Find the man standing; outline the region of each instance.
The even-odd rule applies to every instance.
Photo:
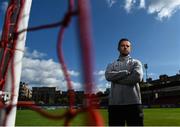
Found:
[[[118,50],[120,54],[118,59],[112,63],[107,66],[105,73],[106,80],[111,82],[111,87],[109,99],[109,105],[108,109],[109,117],[109,125],[112,126],[126,126],[124,125],[131,126],[143,126],[143,112],[141,104],[141,97],[139,84],[142,80],[143,76],[143,71],[141,62],[138,60],[131,58],[129,54],[130,54],[131,48],[131,44],[129,40],[125,38],[124,38],[119,41],[118,46]]]

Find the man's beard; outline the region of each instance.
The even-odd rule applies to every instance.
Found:
[[[121,56],[128,56],[130,54],[128,53],[121,53]]]

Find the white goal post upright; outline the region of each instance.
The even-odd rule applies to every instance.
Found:
[[[12,63],[14,67],[14,74],[15,75],[14,82],[14,94],[16,95],[10,95],[13,96],[13,100],[12,104],[15,105],[17,104],[18,100],[19,87],[21,74],[22,64],[22,60],[25,48],[25,44],[26,36],[27,32],[22,32],[24,33],[19,34],[17,40],[17,42],[14,54],[14,63]],[[32,5],[32,0],[25,0],[24,3],[25,1],[24,5],[20,19],[19,18],[18,31],[20,31],[26,29],[28,26],[29,17],[30,13],[31,3]],[[16,114],[17,107],[15,106],[14,105],[8,116],[5,122],[5,126],[15,126]],[[8,69],[6,82],[5,87],[5,92],[7,92],[11,93],[12,81],[12,74],[13,72],[10,71],[12,71],[11,64]],[[5,116],[5,114],[1,114],[4,112],[0,112],[1,117]],[[0,124],[2,124],[1,122]]]

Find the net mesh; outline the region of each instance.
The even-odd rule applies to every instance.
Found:
[[[85,106],[82,108],[74,110],[73,107],[75,102],[74,97],[75,99],[75,93],[73,92],[73,88],[69,73],[67,67],[65,63],[63,54],[62,50],[63,36],[65,31],[68,27],[71,22],[71,20],[74,16],[78,17],[79,38],[80,42],[82,58],[83,68],[82,66],[83,74],[83,82],[86,93],[92,93],[93,86],[92,67],[92,59],[91,46],[92,42],[91,37],[90,15],[89,2],[88,0],[77,0],[77,5],[75,0],[68,0],[68,5],[66,13],[63,19],[60,21],[53,23],[35,27],[31,27],[18,31],[19,24],[24,6],[25,0],[11,0],[7,9],[5,19],[4,26],[1,38],[0,47],[0,72],[1,70],[0,77],[0,92],[1,90],[0,110],[5,110],[5,115],[3,119],[3,123],[0,124],[5,125],[8,116],[13,106],[22,106],[27,107],[40,114],[44,117],[51,119],[57,119],[59,120],[64,119],[64,125],[69,125],[71,120],[76,117],[80,113],[87,112],[88,116],[89,125],[103,125],[103,120],[99,112],[95,110],[97,105],[93,105],[93,99],[89,94],[85,97],[86,101]],[[67,111],[62,114],[58,115],[52,114],[47,112],[34,104],[27,102],[20,102],[15,105],[11,103],[13,100],[13,95],[15,95],[14,90],[14,83],[15,75],[13,62],[14,60],[14,53],[16,49],[17,39],[19,35],[25,32],[36,31],[38,30],[54,28],[55,27],[59,27],[59,30],[57,42],[57,53],[60,64],[67,82],[67,87],[70,95],[69,102],[69,107]],[[5,83],[7,79],[7,74],[8,68],[11,68],[11,75],[12,81],[10,89],[11,89],[11,97],[8,104],[4,101],[5,87]],[[78,8],[75,10],[75,6]]]

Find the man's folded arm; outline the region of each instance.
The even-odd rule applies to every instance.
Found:
[[[122,85],[135,85],[137,83],[142,81],[143,75],[142,64],[139,62],[138,61],[135,65],[133,70],[130,74],[123,78],[124,79],[114,81],[114,83]]]
[[[125,77],[129,74],[128,70],[126,70],[114,71],[111,65],[108,65],[107,70],[106,68],[105,76],[106,80],[114,82],[112,81],[116,81],[121,79]]]

